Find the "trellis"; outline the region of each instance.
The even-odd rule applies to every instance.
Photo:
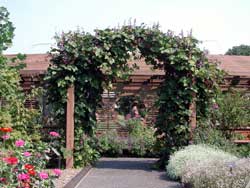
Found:
[[[75,128],[82,129],[88,134],[92,134],[95,118],[95,112],[103,92],[104,84],[109,89],[116,78],[126,79],[136,66],[130,67],[127,62],[131,58],[145,58],[145,62],[152,65],[156,69],[163,69],[165,73],[163,82],[160,88],[158,103],[159,109],[159,113],[156,124],[157,131],[156,132],[164,142],[164,149],[163,158],[167,159],[170,153],[182,146],[187,144],[192,136],[192,131],[196,125],[196,116],[205,116],[218,85],[216,81],[220,76],[220,72],[215,65],[210,64],[202,51],[197,47],[198,41],[191,36],[175,35],[171,32],[165,33],[161,32],[158,27],[150,28],[143,26],[125,26],[119,29],[96,30],[94,35],[79,31],[67,33],[57,37],[57,47],[51,50],[52,60],[52,65],[48,70],[48,74],[46,78],[49,84],[48,93],[50,102],[55,105],[58,118],[62,120],[67,116],[66,137],[66,141],[67,149],[72,152],[74,147],[74,122],[77,123]],[[67,158],[67,168],[73,167],[73,157]],[[74,87],[76,92],[75,95],[77,102],[74,106]],[[67,102],[67,110],[65,113],[65,105]],[[87,127],[80,127],[84,123]]]
[[[69,151],[73,152],[74,146],[74,102],[75,104],[74,95],[74,86],[70,86],[67,90],[67,109],[66,120],[67,118],[66,125],[66,150]],[[189,121],[190,121],[190,125],[192,132],[191,130],[190,137],[190,143],[192,143],[192,139],[193,131],[196,127],[196,107],[195,100],[190,106],[191,113]],[[74,164],[73,162],[73,160],[74,162],[72,154],[71,156],[67,157],[66,162],[66,168],[72,168]]]

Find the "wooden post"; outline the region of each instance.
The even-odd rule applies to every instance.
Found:
[[[109,90],[108,88],[108,97],[107,97],[108,99],[108,103],[107,107],[108,105],[108,110],[107,115],[108,113],[107,124],[107,128],[109,131],[110,125],[110,97],[109,93],[110,95]]]
[[[74,140],[74,101],[74,87],[72,84],[67,90],[67,106],[66,123],[66,148],[67,152],[70,152],[70,154],[66,159],[66,168],[72,168],[73,166],[73,158]]]
[[[190,137],[189,144],[193,144],[193,134],[196,127],[196,122],[197,124],[196,119],[196,94],[194,91],[192,94],[192,99],[191,103],[189,107],[189,109],[191,112],[191,114],[189,118],[190,128]],[[196,80],[194,76],[192,79],[192,85],[193,87],[196,83]],[[192,58],[192,54],[190,52],[189,56],[189,60],[193,59]],[[191,74],[192,76],[192,73]]]
[[[196,95],[194,92],[193,97],[192,103],[191,103],[189,108],[191,112],[191,114],[189,118],[190,128],[190,139],[189,143],[192,144],[193,144],[193,133],[196,127],[196,103],[195,98],[196,100]]]

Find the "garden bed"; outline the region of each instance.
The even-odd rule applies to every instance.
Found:
[[[81,170],[82,169],[64,169],[66,170],[62,170],[62,174],[61,174],[60,178],[56,179],[55,182],[55,187],[58,188],[62,188],[72,180]]]

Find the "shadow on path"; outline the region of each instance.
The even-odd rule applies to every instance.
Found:
[[[95,168],[100,169],[110,169],[127,170],[141,170],[152,171],[154,163],[158,160],[155,159],[146,159],[142,160],[135,158],[133,159],[135,160],[131,160],[127,158],[117,158],[117,160],[115,160],[112,158],[104,158],[98,162]]]

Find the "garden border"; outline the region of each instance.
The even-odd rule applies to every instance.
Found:
[[[92,165],[88,165],[75,175],[63,188],[75,188],[79,183],[82,179],[84,177],[85,177],[92,168],[93,167]]]

